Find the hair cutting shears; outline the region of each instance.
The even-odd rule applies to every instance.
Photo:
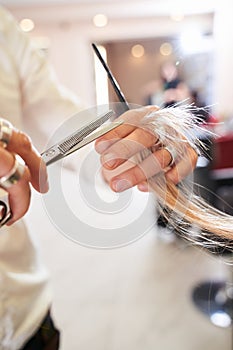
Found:
[[[59,160],[64,158],[100,137],[106,133],[112,130],[122,124],[124,120],[119,120],[116,122],[112,122],[103,126],[102,125],[114,115],[114,111],[110,110],[95,119],[89,123],[85,125],[58,143],[49,148],[41,154],[43,160],[44,160],[47,166]]]
[[[64,158],[77,150],[90,143],[99,137],[112,130],[122,124],[124,120],[119,120],[116,122],[112,122],[108,124],[102,125],[113,116],[114,112],[110,109],[109,111],[96,118],[96,119],[80,128],[72,134],[53,146],[48,149],[41,154],[42,158],[47,165],[51,164],[59,160]],[[9,204],[8,192],[1,188],[0,189],[0,228],[6,224],[10,220],[12,216],[11,211]]]
[[[108,112],[99,117],[95,120],[81,128],[59,143],[51,147],[47,150],[42,153],[41,155],[47,166],[65,157],[79,149],[103,135],[111,130],[112,130],[123,123],[123,120],[118,120],[117,122],[113,122],[99,129],[97,129],[115,113],[112,111],[108,111]],[[125,98],[125,97],[111,71],[102,57],[96,45],[92,43],[93,48],[95,53],[99,59],[104,68],[107,73],[109,80],[113,87],[120,101],[123,108],[122,112],[129,110],[129,105]]]
[[[46,150],[41,155],[46,164],[49,165],[57,161],[62,159],[102,136],[106,133],[123,124],[123,120],[118,120],[105,125],[103,125],[106,121],[110,119],[115,113],[111,110],[108,111],[95,119],[91,122],[85,125],[67,137]],[[119,99],[123,108],[122,112],[129,110],[129,106],[116,80],[111,72],[109,68],[103,59],[96,45],[92,44],[94,50],[99,59],[107,73],[110,81]],[[0,188],[0,227],[4,226],[10,219],[12,217],[8,199],[8,193]]]

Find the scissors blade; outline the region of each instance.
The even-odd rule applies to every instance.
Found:
[[[81,142],[90,134],[99,127],[111,117],[114,115],[114,111],[110,110],[86,125],[79,129],[69,136],[64,139],[60,142],[54,145],[42,153],[41,155],[46,164],[47,165],[51,164],[65,157],[71,149],[72,149]]]
[[[103,114],[76,131],[76,132],[72,134],[65,139],[59,143],[59,148],[63,154],[66,154],[69,150],[75,146],[80,142],[87,136],[92,133],[92,132],[98,128],[114,115],[114,111],[110,110],[109,111]]]
[[[110,82],[120,102],[122,103],[123,111],[124,112],[130,109],[130,107],[119,85],[116,79],[113,75],[110,69],[107,64],[104,60],[96,44],[92,43],[92,48],[93,48],[95,53],[106,72]]]
[[[120,120],[116,122],[113,122],[110,124],[102,127],[88,136],[86,137],[79,143],[69,151],[67,152],[65,156],[69,155],[85,146],[86,145],[92,142],[98,138],[102,136],[110,131],[123,124],[124,120]]]

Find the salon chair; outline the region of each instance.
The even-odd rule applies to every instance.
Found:
[[[201,185],[196,189],[208,202],[231,215],[233,215],[233,134],[218,139],[214,141],[212,149],[213,161],[202,167],[197,167],[194,176],[194,181]],[[204,281],[193,288],[192,293],[192,299],[195,306],[210,319],[213,324],[220,327],[228,327],[233,325],[233,240],[229,249],[225,248],[214,248],[211,250],[208,249],[208,253],[213,253],[219,255],[227,265],[228,276],[225,279],[217,281]],[[214,191],[218,196],[212,195]]]

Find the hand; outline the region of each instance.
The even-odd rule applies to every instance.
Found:
[[[19,155],[25,162],[24,169],[22,176],[17,183],[13,184],[9,188],[4,188],[9,193],[9,203],[12,213],[12,217],[7,225],[10,225],[20,218],[27,212],[30,202],[30,194],[31,196],[30,183],[38,192],[44,193],[48,191],[48,184],[46,166],[38,153],[34,148],[28,136],[20,131],[13,129],[7,148],[0,147],[0,156],[1,162],[0,173],[0,177],[5,176],[13,168],[15,161],[15,154]]]
[[[110,184],[110,187],[116,192],[120,192],[136,185],[142,191],[148,191],[148,179],[157,174],[164,172],[167,179],[176,184],[186,177],[195,167],[197,159],[197,152],[192,148],[188,142],[184,143],[186,148],[183,156],[174,166],[170,167],[171,160],[171,154],[167,149],[155,146],[156,142],[159,141],[157,135],[148,129],[143,128],[140,124],[144,116],[150,112],[158,110],[158,108],[153,106],[150,106],[139,109],[127,111],[118,119],[124,119],[124,124],[106,134],[97,140],[95,144],[96,151],[101,155],[101,161],[103,168],[103,175]],[[138,153],[146,149],[151,150],[151,146],[153,150],[138,166],[132,161],[132,157]]]

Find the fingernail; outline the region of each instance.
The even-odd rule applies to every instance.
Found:
[[[122,180],[113,180],[111,184],[112,185],[112,189],[117,192],[121,192],[132,187],[132,184],[128,181],[124,179],[120,179]]]
[[[40,192],[43,193],[47,193],[49,189],[49,185],[48,181],[44,182],[40,182]]]
[[[107,166],[109,168],[113,168],[115,165],[116,167],[117,161],[116,155],[112,154],[107,154],[103,156],[102,160],[104,164],[104,166]]]
[[[111,142],[107,141],[96,141],[95,148],[98,153],[102,154],[111,144]]]
[[[144,192],[148,192],[149,190],[149,188],[147,184],[142,183],[137,186],[140,191]]]
[[[40,184],[39,182],[40,192],[43,193],[47,193],[49,189],[49,184],[48,180],[47,173],[40,176]]]
[[[46,193],[49,191],[49,183],[47,180],[46,183],[45,182],[43,189],[45,194]]]

